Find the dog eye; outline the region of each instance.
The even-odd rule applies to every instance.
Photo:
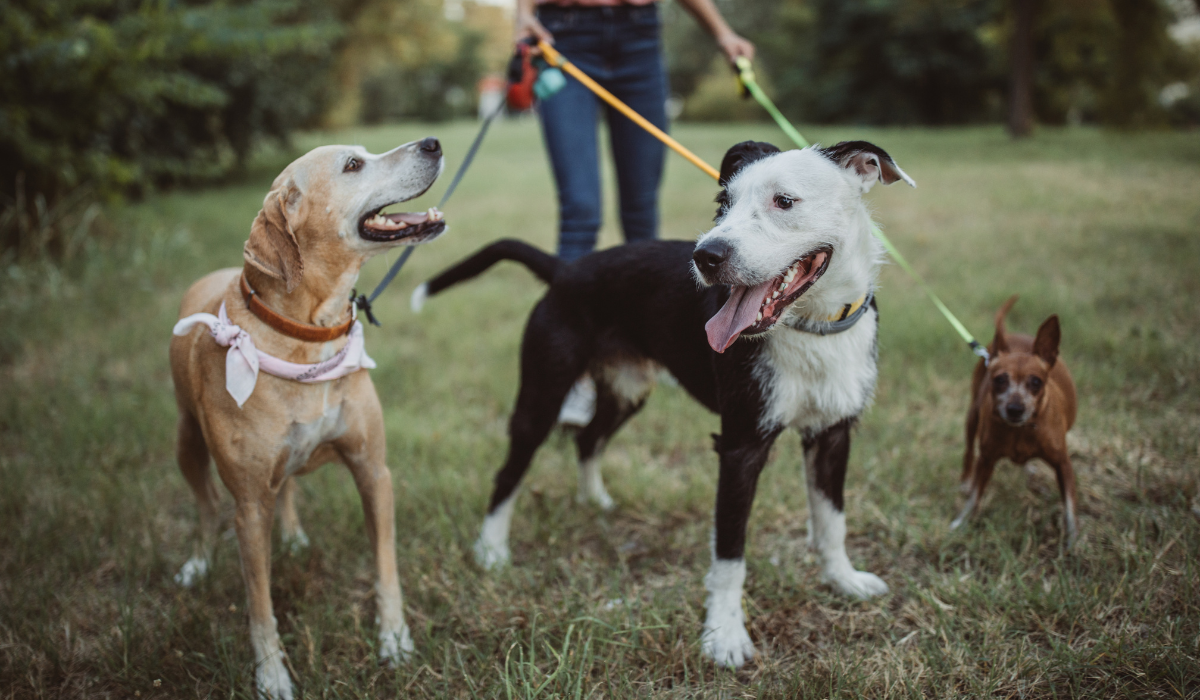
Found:
[[[351,157],[346,163],[344,167],[344,172],[355,172],[361,169],[363,162],[356,158]]]
[[[1034,376],[1035,377],[1030,377],[1027,381],[1027,385],[1030,390],[1036,393],[1036,392],[1040,391],[1043,385],[1043,381],[1038,377]]]
[[[994,391],[1001,392],[1005,391],[1008,387],[1009,382],[1009,378],[1007,374],[1003,374],[993,377],[993,387]]]
[[[784,210],[791,208],[795,202],[793,198],[787,195],[781,194],[777,194],[774,198],[775,205]]]

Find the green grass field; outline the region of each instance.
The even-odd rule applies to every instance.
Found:
[[[877,398],[856,432],[847,487],[850,558],[888,581],[892,593],[864,604],[833,595],[804,546],[806,508],[800,438],[782,435],[762,479],[749,533],[747,607],[760,656],[739,673],[716,670],[698,652],[717,465],[709,437],[719,423],[678,389],[664,385],[608,449],[602,467],[618,508],[609,513],[575,504],[574,443],[557,433],[543,446],[524,486],[513,527],[514,566],[495,575],[479,572],[468,554],[506,445],[506,422],[516,394],[519,333],[543,285],[511,264],[430,301],[420,316],[408,311],[407,295],[418,282],[492,238],[515,235],[551,248],[555,230],[554,197],[536,123],[497,125],[447,211],[451,232],[419,251],[377,308],[385,326],[367,331],[395,479],[400,574],[418,654],[408,666],[392,672],[375,663],[371,562],[357,493],[345,469],[331,465],[301,480],[300,514],[313,545],[301,555],[274,554],[272,587],[276,612],[297,685],[308,698],[427,697],[1200,697],[1200,523],[1189,514],[1200,457],[1200,135],[1046,130],[1015,144],[998,129],[926,130],[810,129],[813,140],[869,139],[888,149],[921,187],[876,188],[871,197],[878,221],[969,327],[988,340],[993,310],[1012,293],[1022,294],[1008,326],[1029,333],[1051,312],[1063,317],[1063,355],[1079,384],[1080,416],[1071,441],[1080,490],[1081,541],[1070,555],[1060,551],[1060,507],[1052,473],[1044,466],[1028,484],[1020,468],[1001,466],[979,518],[961,533],[947,529],[961,502],[957,482],[972,357],[914,284],[894,265],[884,270],[879,298],[881,370]],[[181,590],[171,578],[190,553],[196,506],[172,458],[175,415],[166,349],[181,294],[194,279],[217,267],[241,264],[241,246],[271,180],[291,156],[263,153],[243,179],[223,187],[157,196],[111,214],[117,233],[62,269],[36,264],[0,268],[0,698],[252,697],[253,668],[235,540],[227,531],[208,579],[194,590]],[[693,239],[713,217],[714,182],[673,156],[662,193],[664,237]],[[466,124],[402,126],[303,136],[297,147],[355,141],[377,151],[426,134],[442,138],[452,173],[477,127]],[[678,126],[678,138],[713,164],[737,140],[783,138],[765,125]],[[365,269],[363,287],[373,286],[389,262],[379,258]],[[450,173],[432,192],[407,209],[435,204]],[[609,215],[601,245],[620,241]]]

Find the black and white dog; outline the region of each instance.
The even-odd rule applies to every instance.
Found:
[[[741,604],[745,574],[745,532],[759,476],[776,436],[789,426],[803,435],[810,511],[809,543],[822,557],[824,578],[844,594],[864,599],[887,592],[887,585],[875,574],[854,570],[844,547],[843,487],[853,423],[871,400],[876,379],[877,312],[872,293],[884,255],[861,197],[877,182],[912,181],[881,148],[862,141],[783,152],[769,144],[745,141],[729,150],[722,163],[716,225],[694,244],[672,240],[634,243],[594,253],[569,264],[517,240],[499,240],[425,283],[412,296],[417,311],[427,297],[478,274],[500,260],[520,261],[551,287],[530,315],[522,343],[520,391],[510,425],[510,443],[474,553],[488,569],[509,561],[508,539],[517,488],[535,452],[548,435],[570,386],[587,371],[596,380],[598,397],[595,418],[575,436],[581,465],[580,494],[608,508],[612,503],[603,486],[597,459],[605,442],[645,403],[658,367],[665,367],[692,396],[721,417],[721,434],[714,439],[720,465],[715,518],[714,559],[704,583],[709,593],[702,648],[717,663],[738,668],[755,653]]]

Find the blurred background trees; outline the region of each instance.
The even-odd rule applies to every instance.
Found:
[[[69,247],[67,233],[89,225],[80,207],[90,200],[138,194],[148,188],[204,182],[236,172],[259,142],[285,141],[295,129],[414,119],[433,121],[474,115],[479,78],[502,72],[511,39],[511,13],[497,0],[3,0],[0,11],[0,250],[53,251]],[[1127,128],[1200,125],[1200,13],[1195,0],[716,0],[732,24],[759,46],[758,75],[788,116],[798,121],[885,125],[942,125],[996,123],[1089,124]],[[714,42],[671,0],[664,0],[665,44],[674,100],[685,120],[761,119],[759,108],[735,96],[733,74],[718,57]],[[1025,47],[1030,60],[1023,81],[1013,69],[1021,63],[1014,47]],[[1014,35],[1022,7],[1029,7],[1028,33]]]

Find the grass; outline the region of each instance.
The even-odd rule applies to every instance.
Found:
[[[1014,144],[997,129],[923,130],[810,129],[813,139],[867,138],[888,149],[921,186],[879,188],[871,195],[879,222],[970,328],[987,339],[991,315],[1004,297],[1021,293],[1009,327],[1028,332],[1052,311],[1064,319],[1063,355],[1078,381],[1082,409],[1070,442],[1080,484],[1081,542],[1069,556],[1060,550],[1060,508],[1051,472],[1045,466],[1029,484],[1015,466],[1000,468],[980,517],[963,532],[951,533],[971,356],[911,282],[894,265],[883,272],[878,397],[855,434],[847,495],[850,557],[889,582],[892,592],[872,602],[847,602],[819,582],[817,565],[803,547],[806,512],[799,438],[784,434],[764,475],[749,530],[747,604],[759,659],[738,673],[717,670],[699,657],[699,638],[716,472],[709,436],[718,422],[676,388],[662,386],[605,453],[604,473],[619,507],[609,514],[576,505],[573,444],[558,434],[543,447],[524,487],[513,528],[514,567],[487,576],[468,557],[506,441],[521,329],[543,286],[517,266],[503,266],[410,314],[406,296],[418,281],[494,237],[519,236],[550,248],[554,235],[554,196],[535,124],[498,124],[447,210],[452,232],[419,252],[378,307],[384,328],[367,330],[396,485],[400,572],[418,655],[399,671],[383,670],[374,660],[372,569],[357,495],[345,469],[331,465],[301,480],[300,512],[313,546],[300,556],[274,554],[272,591],[291,666],[304,697],[1033,697],[1200,697],[1200,524],[1188,514],[1200,464],[1200,142],[1196,134],[1130,134],[1048,129]],[[165,350],[180,296],[191,280],[219,266],[239,265],[241,245],[271,180],[290,155],[266,152],[242,180],[220,188],[155,196],[111,215],[121,232],[65,268],[9,264],[0,274],[0,698],[251,697],[252,665],[235,543],[227,533],[208,579],[194,591],[177,588],[171,577],[190,552],[196,508],[173,460],[174,408]],[[662,192],[664,237],[692,238],[710,222],[714,184],[674,157]],[[455,168],[476,126],[411,125],[305,136],[298,146],[350,141],[380,150],[428,133],[440,136]],[[675,135],[711,163],[739,139],[782,139],[769,125],[682,126]],[[364,273],[364,288],[382,276],[387,261],[377,260]],[[620,240],[607,222],[601,245]]]

